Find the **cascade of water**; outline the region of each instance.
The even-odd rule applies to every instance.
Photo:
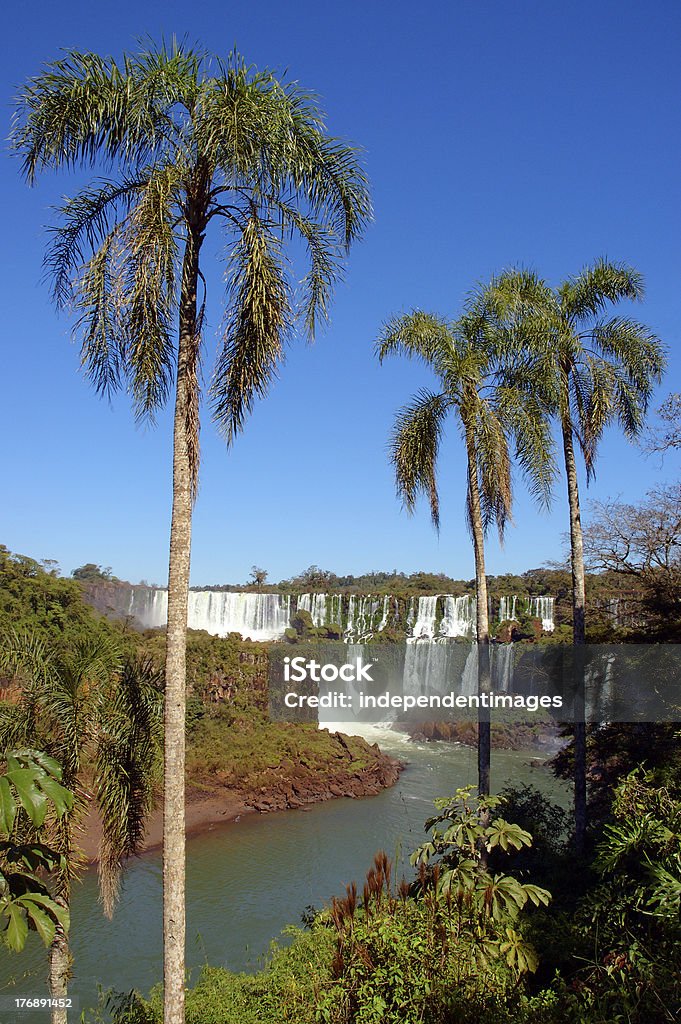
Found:
[[[329,607],[328,620],[329,624],[340,625],[342,622],[342,595],[331,595],[329,599]]]
[[[354,628],[356,599],[354,594],[349,597],[346,626],[344,634],[347,638],[353,635]]]
[[[189,591],[188,626],[222,636],[234,631],[252,639],[269,641],[281,638],[290,622],[292,598],[281,594],[219,591]],[[345,623],[344,637],[349,642],[369,639],[375,632],[383,630],[400,616],[396,597],[348,594],[344,617],[343,595],[308,593],[297,596],[296,608],[309,611],[314,626]],[[431,596],[409,599],[406,619],[409,643],[419,640],[437,641],[451,637],[474,637],[476,613],[474,596]],[[167,619],[167,590],[133,586],[124,609],[144,628],[163,628]],[[527,611],[541,619],[543,630],[554,630],[554,598],[546,596],[529,598]],[[513,618],[516,612],[517,597],[505,597],[500,600],[499,618]],[[614,598],[608,610],[614,616],[623,611]]]
[[[378,630],[379,632],[385,629],[388,621],[389,607],[389,595],[386,595],[383,600],[381,620],[378,626]]]
[[[308,593],[300,594],[297,600],[297,610],[304,610],[309,612],[315,627],[322,626],[327,622],[327,595],[316,593],[312,594]]]
[[[512,690],[513,676],[513,644],[490,644],[490,661],[492,677],[492,688],[496,691],[508,692]]]
[[[607,607],[608,613],[614,625],[619,626],[623,624],[622,619],[623,618],[620,614],[620,599],[618,598],[608,599]]]
[[[472,637],[475,631],[476,617],[475,598],[469,595],[459,597],[445,596],[444,601],[444,615],[439,629],[441,636],[454,637]]]
[[[478,644],[472,644],[465,665],[461,682],[461,691],[463,695],[469,696],[478,692]]]
[[[432,639],[435,635],[436,616],[438,596],[429,596],[427,597],[419,597],[415,623],[413,629],[412,636],[416,639],[425,638]]]
[[[140,587],[134,587],[131,591],[128,613],[144,628],[158,628],[166,625],[167,618],[167,591]]]
[[[218,591],[189,591],[188,624],[190,628],[205,630],[214,635],[225,636],[234,631],[253,640],[274,640],[282,636],[289,623],[291,612],[291,600],[289,596],[269,593],[250,593]]]
[[[555,598],[547,596],[540,596],[538,597],[530,597],[529,602],[529,611],[532,616],[541,619],[542,625],[542,629],[547,632],[553,632],[555,627],[554,620],[554,614]]]
[[[516,608],[517,598],[515,595],[510,597],[504,596],[500,597],[499,608],[499,621],[502,622],[508,620],[516,620]]]

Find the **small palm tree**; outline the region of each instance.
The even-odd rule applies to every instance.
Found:
[[[115,645],[107,638],[86,639],[75,643],[67,654],[51,653],[41,640],[11,633],[0,650],[0,667],[21,679],[22,687],[18,702],[3,704],[0,709],[0,748],[33,747],[44,751],[62,766],[61,784],[76,795],[72,808],[57,821],[50,843],[61,859],[54,886],[54,899],[68,914],[72,883],[84,863],[78,845],[78,833],[90,803],[94,802],[103,826],[99,860],[100,893],[106,915],[111,916],[118,894],[123,860],[138,851],[144,835],[146,818],[152,803],[154,779],[160,780],[162,737],[162,695],[160,675],[148,662],[123,661]],[[52,998],[65,997],[71,964],[67,933],[59,926],[50,947],[49,984]],[[53,1011],[54,1024],[66,1022],[66,1010]]]
[[[532,271],[512,270],[500,275],[493,288],[496,307],[506,324],[517,348],[517,377],[522,379],[524,363],[529,357],[536,369],[535,382],[559,423],[566,471],[570,524],[574,645],[580,646],[586,643],[584,554],[575,445],[582,451],[588,480],[594,473],[598,444],[606,427],[617,422],[627,437],[634,438],[640,433],[655,383],[659,382],[666,362],[660,340],[644,325],[628,317],[606,315],[607,309],[624,299],[639,300],[643,297],[643,277],[631,267],[602,259],[554,289]],[[577,849],[583,849],[586,826],[586,723],[575,722],[575,829]]]
[[[480,690],[490,689],[488,602],[484,542],[487,529],[495,523],[501,540],[512,512],[512,453],[517,459],[537,499],[548,504],[553,473],[553,452],[548,419],[530,387],[524,390],[512,385],[505,377],[501,339],[492,310],[483,291],[473,298],[465,315],[453,322],[419,310],[387,322],[375,346],[381,362],[388,354],[399,353],[420,359],[436,373],[439,391],[423,389],[397,414],[390,446],[398,493],[410,513],[420,492],[428,495],[433,523],[439,529],[439,497],[435,472],[445,423],[452,413],[457,419],[465,445],[467,465],[467,515],[473,541],[476,585],[476,634]],[[489,716],[479,716],[478,757],[478,790],[482,797],[490,792],[490,729]]]
[[[299,316],[310,339],[326,313],[348,248],[360,235],[371,213],[367,185],[353,147],[327,134],[316,98],[294,83],[282,84],[269,71],[255,72],[234,53],[226,63],[177,44],[125,57],[121,63],[90,53],[70,52],[27,83],[20,95],[12,145],[23,157],[24,176],[32,183],[41,170],[99,166],[108,174],[66,202],[46,260],[57,305],[76,308],[85,373],[105,395],[127,384],[139,417],[153,417],[174,391],[173,490],[169,569],[165,704],[164,861],[164,1021],[179,1024],[184,1020],[185,946],[185,720],[186,642],[192,515],[199,470],[200,369],[206,288],[200,260],[207,231],[220,224],[224,232],[227,309],[210,391],[214,419],[229,445],[241,430],[256,398],[265,396],[283,358],[283,346]],[[285,248],[288,241],[307,266],[296,303]]]

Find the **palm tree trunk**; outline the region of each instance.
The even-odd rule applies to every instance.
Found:
[[[473,539],[476,583],[476,633],[478,668],[478,691],[480,695],[491,692],[488,609],[488,599],[485,567],[484,540],[474,437],[472,428],[466,427],[466,438],[468,469],[468,508]],[[478,791],[480,796],[487,796],[490,791],[491,735],[489,708],[478,707]]]
[[[165,684],[164,745],[163,860],[164,1020],[164,1024],[184,1024],[184,1012],[186,907],[185,902],[185,743],[186,679],[186,647],[192,516],[197,450],[197,295],[201,233],[190,229],[185,248],[179,318],[179,337],[173,448],[173,493],[169,568]]]
[[[68,994],[68,980],[70,976],[71,957],[68,939],[60,925],[57,925],[55,936],[50,946],[48,957],[49,965],[48,986],[51,999],[65,999]],[[51,1011],[51,1024],[68,1024],[68,1013],[67,1008],[53,1007]],[[63,894],[55,897],[55,901],[67,910],[69,903],[68,898]]]
[[[561,421],[567,482],[570,524],[573,620],[573,645],[582,648],[585,644],[585,580],[582,531],[578,485],[572,427],[569,416],[566,412]],[[584,709],[584,688],[580,683],[577,694],[578,700],[574,725],[574,798],[575,820],[575,845],[578,853],[583,853],[587,819],[586,755],[586,729]],[[581,661],[575,660],[575,668],[578,672]]]

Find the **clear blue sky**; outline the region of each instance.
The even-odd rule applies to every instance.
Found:
[[[40,0],[32,6],[14,5],[3,32],[2,93],[8,122],[16,87],[65,46],[119,55],[141,36],[186,35],[225,56],[235,45],[249,62],[282,70],[322,96],[330,131],[362,144],[372,185],[376,220],[354,252],[332,312],[332,323],[311,348],[297,341],[268,400],[258,406],[236,447],[228,454],[204,415],[201,489],[195,516],[192,583],[244,582],[253,562],[269,570],[272,581],[294,574],[313,562],[340,573],[381,569],[442,571],[463,579],[473,576],[472,556],[464,522],[465,470],[458,434],[451,430],[441,464],[442,530],[437,537],[423,505],[412,519],[399,509],[384,449],[395,409],[429,378],[425,370],[396,360],[379,369],[371,351],[378,329],[390,314],[418,306],[454,315],[471,285],[514,263],[529,264],[554,283],[602,254],[634,264],[646,276],[647,300],[632,312],[656,331],[670,348],[670,367],[659,397],[680,387],[681,145],[679,141],[681,8],[676,0],[651,3],[454,0],[449,3],[363,2],[185,2]],[[162,582],[166,579],[170,492],[170,422],[163,415],[155,429],[137,428],[124,398],[111,407],[96,398],[80,375],[69,322],[52,311],[40,267],[52,205],[73,188],[68,175],[47,177],[32,191],[20,181],[16,160],[4,152],[0,161],[4,213],[3,340],[0,428],[5,494],[0,505],[0,541],[22,553],[58,559],[65,573],[88,560],[108,565],[122,578]],[[521,571],[560,556],[567,525],[561,478],[551,515],[536,513],[518,481],[515,521],[503,550],[490,540],[489,572]],[[679,459],[645,459],[613,433],[604,440],[592,497],[638,499],[653,482],[678,477]],[[208,351],[221,315],[218,263],[210,274]],[[211,266],[221,247],[216,236],[203,249]]]

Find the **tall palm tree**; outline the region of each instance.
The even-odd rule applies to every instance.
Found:
[[[150,663],[123,660],[114,643],[103,637],[78,641],[67,654],[50,651],[40,639],[11,633],[0,648],[0,667],[18,677],[22,684],[19,700],[0,707],[0,748],[26,746],[41,749],[61,764],[61,783],[76,796],[71,809],[58,820],[51,844],[62,859],[55,874],[54,899],[68,914],[72,883],[83,863],[78,846],[78,833],[91,802],[95,804],[103,827],[99,856],[100,893],[106,915],[111,916],[118,894],[123,860],[138,851],[144,835],[146,818],[152,803],[154,779],[160,777],[162,716],[161,679]],[[67,933],[59,926],[49,949],[49,993],[54,999],[66,996],[71,961]],[[53,1010],[53,1024],[63,1024],[67,1018],[66,1010]]]
[[[569,503],[574,646],[581,647],[586,643],[584,556],[575,442],[583,455],[588,482],[594,472],[598,445],[606,427],[616,421],[629,439],[639,435],[654,386],[660,379],[666,362],[661,343],[648,327],[630,318],[605,314],[622,299],[641,300],[644,292],[642,275],[629,266],[600,259],[554,289],[532,271],[512,270],[499,276],[493,290],[497,309],[515,341],[519,379],[523,375],[524,355],[535,364],[540,390],[560,425]],[[577,849],[583,850],[587,820],[586,753],[586,724],[577,720],[575,724],[575,834]]]
[[[383,329],[375,347],[380,361],[393,352],[422,360],[438,377],[439,391],[423,389],[397,413],[390,448],[399,496],[410,513],[420,492],[429,497],[432,522],[438,529],[440,520],[436,468],[445,421],[454,413],[465,443],[467,466],[467,515],[473,542],[476,585],[476,631],[479,690],[486,691],[490,686],[489,625],[484,540],[488,528],[495,522],[501,540],[512,511],[512,456],[513,452],[537,499],[547,504],[553,475],[552,445],[548,420],[540,403],[529,390],[518,389],[506,380],[503,368],[503,353],[495,317],[484,292],[478,292],[461,318],[452,322],[420,310],[390,320]],[[490,716],[479,715],[478,754],[478,788],[481,796],[490,793]]]
[[[207,230],[216,222],[224,228],[227,309],[210,391],[213,416],[229,445],[241,430],[256,398],[265,396],[283,358],[283,347],[298,315],[309,338],[326,314],[345,254],[371,217],[367,184],[353,147],[328,135],[316,99],[294,83],[282,84],[269,71],[255,72],[234,53],[226,63],[176,44],[116,60],[72,51],[29,81],[20,94],[12,144],[23,157],[23,173],[30,183],[41,170],[98,165],[110,173],[65,203],[47,258],[57,305],[75,304],[85,373],[105,395],[127,383],[138,416],[150,417],[167,402],[174,382],[173,492],[169,566],[165,709],[164,855],[164,1018],[167,1024],[179,1024],[184,1018],[185,884],[184,823],[186,640],[192,513],[199,468],[200,361],[206,290],[200,259]],[[309,265],[295,302],[285,243]]]

